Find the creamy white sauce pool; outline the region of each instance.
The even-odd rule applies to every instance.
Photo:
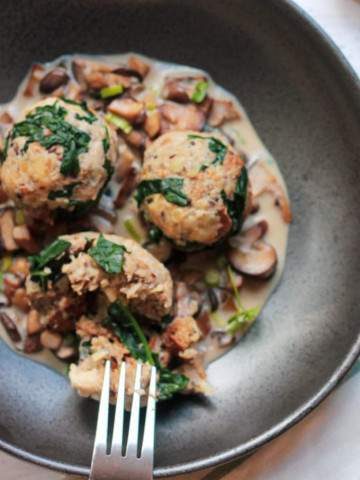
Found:
[[[232,137],[238,150],[245,153],[249,160],[249,167],[255,169],[257,165],[264,164],[276,178],[287,196],[286,186],[278,166],[275,160],[263,144],[244,110],[236,97],[214,83],[207,73],[198,69],[153,60],[135,53],[151,65],[151,70],[144,80],[145,89],[143,95],[148,94],[149,90],[156,96],[160,94],[165,77],[172,76],[195,75],[205,75],[209,80],[209,95],[219,99],[231,100],[239,110],[241,116],[240,120],[231,121],[222,126],[223,131]],[[283,221],[280,209],[275,203],[272,195],[265,193],[259,199],[260,209],[255,215],[251,215],[245,223],[245,228],[262,219],[267,221],[269,227],[264,239],[274,247],[277,253],[278,261],[276,272],[270,280],[252,280],[246,279],[240,291],[242,302],[245,308],[258,307],[262,308],[279,281],[284,267],[289,225]],[[30,98],[23,95],[23,91],[28,79],[29,73],[20,85],[14,98],[8,103],[0,105],[0,112],[8,112],[15,121],[19,120],[24,109],[28,108],[44,96],[35,95]],[[58,64],[61,59],[68,68],[74,56],[112,64],[126,63],[127,58],[134,53],[115,55],[80,55],[64,56],[44,65],[47,70]],[[130,236],[123,224],[125,219],[132,218],[136,215],[136,207],[134,201],[129,201],[125,207],[118,211],[118,220],[115,233],[128,237]],[[217,341],[209,336],[203,343],[203,348],[206,348],[205,363],[208,363],[221,355],[234,345],[224,348],[220,348]],[[65,364],[48,351],[44,351],[27,356],[33,359],[48,364],[60,371],[64,372],[66,368]],[[222,310],[212,318],[213,325],[220,328],[225,326],[227,319],[235,312],[231,310]],[[9,339],[2,325],[0,323],[0,336],[13,348],[13,344]],[[206,265],[201,264],[202,269],[210,268],[216,261],[209,258]],[[145,239],[145,234],[139,222],[136,226]],[[26,328],[24,323],[21,328]]]

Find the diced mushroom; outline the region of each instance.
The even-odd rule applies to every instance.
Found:
[[[134,56],[130,56],[128,60],[128,64],[129,68],[135,71],[143,78],[147,75],[150,69],[150,66],[146,63],[139,57],[132,55]]]
[[[57,350],[60,348],[62,341],[62,337],[59,333],[51,331],[47,329],[40,334],[40,339],[41,345],[45,348],[52,350]]]
[[[12,209],[7,209],[0,215],[0,233],[2,242],[6,251],[12,251],[17,250],[18,246],[14,239],[13,235],[14,225],[15,227],[14,218],[14,213]]]
[[[64,68],[56,67],[47,73],[41,80],[39,86],[40,92],[47,94],[51,93],[55,90],[61,86],[66,84],[69,80],[69,76]]]
[[[166,77],[164,85],[162,92],[162,96],[166,99],[175,101],[181,103],[186,103],[190,102],[192,97],[196,90],[196,87],[199,82],[205,82],[207,79],[203,76],[198,76],[194,77],[189,76],[185,77]]]
[[[10,124],[14,121],[12,117],[8,112],[5,111],[0,114],[0,123],[6,124]]]
[[[121,151],[120,157],[121,161],[118,162],[116,166],[116,176],[117,180],[121,180],[125,178],[131,169],[132,168],[134,168],[136,157],[132,150],[128,147],[125,144],[124,147]]]
[[[34,309],[31,309],[27,317],[27,331],[28,335],[32,335],[38,333],[43,329],[42,325],[40,321],[40,316],[38,311]]]
[[[124,118],[133,124],[137,124],[143,122],[145,118],[145,111],[143,103],[133,99],[134,98],[120,98],[114,100],[108,105],[107,109],[111,112]]]
[[[256,162],[249,171],[249,176],[252,187],[253,198],[255,199],[266,192],[274,196],[276,205],[278,205],[281,211],[283,219],[286,223],[290,223],[292,219],[292,215],[289,202],[286,194],[282,186],[278,182],[275,176],[268,169],[263,162]]]
[[[175,287],[175,298],[176,302],[175,311],[176,315],[180,317],[190,317],[194,316],[198,313],[200,304],[200,295],[195,291],[189,289],[188,287],[189,283],[181,282],[176,282]]]
[[[34,240],[28,227],[24,224],[25,225],[19,225],[14,227],[13,232],[13,237],[17,245],[21,248],[25,250],[30,253],[35,253],[39,248],[36,241]]]
[[[229,334],[224,330],[218,329],[216,329],[211,332],[211,337],[216,339],[217,342],[220,347],[226,347],[232,344],[235,340],[235,336]]]
[[[163,238],[161,238],[159,242],[155,243],[149,243],[146,247],[147,250],[156,258],[161,262],[164,263],[169,259],[172,253],[172,247],[171,243],[167,240]]]
[[[114,201],[114,205],[117,209],[123,207],[136,185],[137,181],[137,175],[138,171],[136,168],[132,167],[127,174],[127,175],[123,180],[115,200]]]
[[[267,279],[274,273],[277,263],[277,256],[275,248],[261,239],[267,230],[267,223],[263,221],[251,227],[238,237],[239,242],[237,246],[230,249],[228,253],[228,260],[235,271],[251,276],[262,279]]]
[[[22,278],[25,278],[29,273],[29,269],[30,267],[29,262],[26,258],[22,257],[16,257],[13,261],[8,271]]]
[[[17,328],[15,320],[11,318],[9,314],[4,312],[0,312],[0,320],[6,331],[11,340],[15,343],[17,343],[21,341],[21,337]]]
[[[24,352],[25,353],[29,354],[37,352],[42,350],[43,347],[40,340],[40,335],[38,334],[33,334],[35,335],[30,335],[26,337],[23,348]]]
[[[18,308],[23,311],[26,312],[29,310],[30,306],[29,298],[28,297],[25,288],[18,288],[14,293],[11,299],[11,303]]]
[[[160,131],[161,125],[161,116],[159,111],[158,110],[154,110],[154,111],[148,113],[145,122],[144,127],[145,131],[150,138],[152,139],[158,135]]]
[[[105,87],[121,84],[125,88],[129,88],[133,81],[131,77],[114,73],[113,73],[116,68],[109,65],[82,59],[75,59],[72,63],[72,67],[75,78],[84,89],[86,88],[97,91]]]
[[[76,352],[74,347],[72,346],[62,345],[56,352],[56,356],[62,360],[66,361],[70,360],[76,357]]]
[[[183,105],[172,102],[167,102],[160,106],[160,111],[162,116],[161,121],[161,132],[164,133],[170,130],[190,130],[201,131],[205,123],[205,113],[199,108],[192,104]]]
[[[124,138],[130,145],[139,149],[141,149],[145,148],[145,146],[147,138],[146,133],[141,130],[133,130],[128,134],[124,134],[123,136]]]
[[[30,74],[28,80],[28,81],[23,92],[23,96],[30,97],[34,95],[36,86],[38,85],[41,79],[44,70],[44,66],[40,64],[33,64],[31,68]]]
[[[0,204],[3,203],[5,203],[8,199],[8,197],[4,190],[3,190],[0,185]]]
[[[213,99],[209,116],[208,121],[209,125],[213,127],[220,127],[223,123],[227,121],[239,119],[240,117],[239,111],[234,106],[233,102],[225,100],[219,100]]]

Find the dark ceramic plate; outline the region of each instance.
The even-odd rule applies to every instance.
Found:
[[[117,52],[133,50],[161,59],[202,67],[213,75],[214,79],[239,96],[266,145],[278,160],[288,184],[295,219],[291,229],[286,269],[282,282],[253,329],[239,345],[209,367],[209,379],[215,390],[214,396],[207,400],[187,398],[159,406],[155,474],[159,476],[182,473],[223,462],[250,452],[291,426],[315,407],[334,387],[355,360],[360,349],[359,254],[360,220],[360,135],[360,95],[356,77],[326,37],[290,3],[278,0],[257,1],[165,0],[19,0],[15,3],[1,0],[0,47],[0,96],[2,101],[9,99],[31,62],[48,60],[67,52]],[[65,378],[45,367],[14,354],[2,343],[0,349],[0,447],[29,460],[68,472],[88,474],[97,408],[96,403],[79,398],[71,389]]]

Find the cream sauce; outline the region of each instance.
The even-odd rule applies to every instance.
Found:
[[[233,95],[214,83],[207,73],[197,69],[158,61],[136,54],[151,65],[151,70],[144,80],[145,90],[138,96],[149,101],[149,92],[151,97],[159,97],[165,78],[171,76],[177,77],[187,75],[191,76],[204,75],[209,79],[209,95],[218,99],[231,100],[240,112],[240,119],[228,122],[220,128],[234,140],[234,145],[239,151],[244,152],[249,160],[248,169],[256,169],[258,165],[264,165],[275,178],[287,197],[286,186],[278,166],[275,160],[263,144],[240,103]],[[279,281],[284,267],[289,225],[284,222],[279,207],[275,205],[274,197],[268,193],[264,193],[259,197],[258,202],[260,206],[259,212],[249,217],[244,226],[245,228],[262,219],[267,221],[269,227],[264,239],[275,248],[278,258],[278,263],[276,271],[273,277],[267,281],[246,279],[240,291],[242,302],[245,308],[258,307],[262,308]],[[16,95],[9,103],[0,105],[0,112],[7,112],[16,120],[20,119],[23,110],[42,98],[39,93],[30,98],[22,95],[28,80],[30,72],[20,85]],[[127,237],[131,236],[124,226],[124,220],[129,219],[136,223],[136,228],[143,238],[146,239],[146,232],[141,223],[136,219],[137,209],[134,200],[130,200],[122,209],[117,212],[118,219],[115,227],[111,231]],[[232,347],[219,347],[217,340],[209,336],[200,347],[205,350],[205,362],[209,363]],[[132,53],[127,54],[98,56],[74,55],[82,58],[117,65],[126,63],[127,59]],[[64,364],[55,357],[51,352],[44,351],[39,353],[30,355],[31,358],[51,365],[64,372]],[[211,317],[214,328],[224,328],[228,319],[235,311],[223,309]],[[64,56],[44,65],[46,70],[50,69],[61,61],[71,73],[70,64],[73,56]],[[216,258],[212,257],[199,266],[203,271],[215,265]],[[2,326],[0,324],[0,336],[6,340],[8,344],[12,346]],[[230,241],[235,242],[236,238]]]

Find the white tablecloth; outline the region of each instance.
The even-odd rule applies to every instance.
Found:
[[[328,480],[360,480],[360,417],[359,413],[360,397],[360,360],[348,378],[343,383],[320,407],[299,424],[246,460],[239,462],[177,478],[183,480],[317,480],[324,478]],[[294,0],[303,8],[319,23],[341,49],[356,71],[360,76],[360,0]],[[0,480],[75,480],[75,477],[68,477],[22,461],[0,452]]]

